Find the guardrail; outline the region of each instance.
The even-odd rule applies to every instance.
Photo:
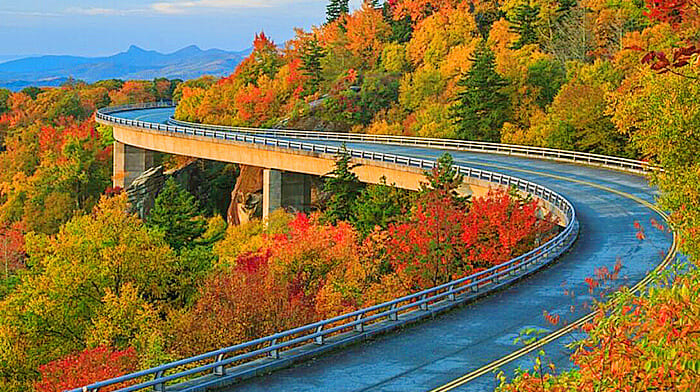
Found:
[[[176,120],[171,117],[168,122],[175,126],[250,134],[255,134],[300,139],[388,144],[397,145],[408,145],[418,147],[425,147],[501,154],[570,162],[604,167],[636,173],[644,173],[663,170],[646,162],[639,160],[566,150],[529,146],[449,139],[406,137],[402,136],[359,134],[330,132],[254,128],[212,125]],[[170,102],[159,102],[135,105],[126,105],[110,108],[108,112],[101,110],[106,114],[126,110],[157,108],[169,108],[175,105]]]
[[[181,121],[170,118],[169,123],[173,125],[213,130],[230,131],[249,134],[258,134],[279,137],[333,141],[373,143],[458,150],[491,153],[570,162],[603,167],[637,173],[643,173],[661,170],[646,162],[632,159],[571,151],[538,147],[449,139],[423,138],[400,136],[324,132],[275,129],[264,129],[210,125]]]
[[[75,389],[70,392],[96,392],[105,387],[151,377],[153,379],[117,390],[123,392],[129,392],[152,387],[157,391],[166,391],[166,383],[196,375],[204,374],[217,380],[232,376],[226,372],[231,365],[264,357],[279,360],[286,352],[306,343],[323,346],[326,340],[342,333],[364,334],[367,329],[383,323],[389,328],[401,325],[400,318],[412,315],[418,318],[429,315],[431,309],[452,307],[473,297],[475,293],[484,293],[521,278],[550,263],[567,250],[577,237],[579,226],[574,208],[569,201],[556,192],[535,183],[507,175],[455,165],[456,169],[466,177],[475,178],[506,186],[513,186],[545,201],[561,211],[567,220],[565,229],[552,239],[533,250],[507,262],[468,276],[425,290],[376,305],[258,339],[159,366]],[[131,106],[98,111],[97,118],[106,123],[187,135],[194,135],[297,150],[333,154],[341,152],[338,147],[240,134],[232,131],[211,130],[151,123],[114,117],[108,114],[135,108]],[[361,150],[347,150],[354,157],[426,169],[434,168],[434,162],[426,160]],[[142,105],[137,108],[148,108],[167,107],[162,104],[153,104],[149,106]],[[194,367],[184,370],[176,369],[188,366]]]

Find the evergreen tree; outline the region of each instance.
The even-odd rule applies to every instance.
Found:
[[[351,163],[351,157],[344,144],[338,155],[335,168],[326,179],[324,185],[324,190],[329,196],[324,213],[324,221],[334,224],[338,221],[350,221],[353,214],[353,207],[356,200],[362,191],[362,186],[356,174],[351,170],[359,165]]]
[[[536,43],[538,42],[537,26],[539,17],[539,7],[533,7],[526,3],[517,6],[514,10],[514,15],[509,19],[511,31],[520,35],[519,39],[512,46],[513,49],[519,49],[526,45]]]
[[[351,217],[351,221],[357,230],[364,235],[368,235],[378,226],[386,230],[390,223],[400,221],[403,216],[410,210],[413,198],[409,191],[392,186],[386,185],[386,177],[381,177],[381,184],[375,185],[370,185],[365,188],[357,199],[354,208],[354,212]]]
[[[428,182],[423,184],[422,182],[418,198],[419,202],[424,202],[431,199],[438,198],[449,197],[453,205],[461,207],[466,207],[470,197],[461,196],[458,192],[458,188],[462,185],[464,177],[454,166],[454,162],[452,157],[449,153],[445,153],[438,158],[433,169],[424,173]]]
[[[330,0],[330,1],[326,8],[327,19],[327,23],[330,23],[338,19],[341,15],[349,13],[349,0]]]
[[[173,178],[169,178],[155,201],[155,205],[147,222],[148,227],[165,232],[165,240],[169,243],[171,247],[177,251],[183,248],[191,248],[195,245],[195,241],[206,231],[206,223],[200,215],[199,207],[198,203],[192,195],[186,190],[181,187]]]
[[[322,69],[321,64],[321,60],[325,54],[323,49],[319,44],[318,40],[315,38],[311,40],[305,41],[302,47],[300,56],[302,63],[301,67],[303,74],[309,77],[307,88],[307,93],[312,94],[316,91],[322,79],[321,73]]]
[[[500,129],[508,117],[510,103],[507,96],[501,92],[502,88],[507,85],[507,81],[495,72],[494,55],[483,41],[477,48],[471,69],[462,78],[457,84],[463,89],[458,93],[450,114],[451,118],[458,128],[458,134],[461,139],[495,142],[500,141]]]

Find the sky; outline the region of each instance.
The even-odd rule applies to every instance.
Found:
[[[0,59],[10,56],[15,57],[44,54],[63,54],[83,56],[103,56],[125,51],[132,44],[146,49],[164,52],[172,52],[188,45],[196,45],[203,49],[215,48],[237,51],[249,48],[256,32],[263,31],[279,44],[294,36],[293,27],[309,28],[324,23],[327,0],[91,0],[0,0]],[[351,10],[360,6],[362,0],[350,0]]]

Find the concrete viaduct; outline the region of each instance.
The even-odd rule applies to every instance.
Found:
[[[145,108],[100,111],[97,120],[114,128],[115,144],[115,185],[125,186],[152,163],[150,150],[264,167],[264,202],[268,211],[280,205],[298,203],[308,190],[299,175],[323,175],[331,171],[339,143],[346,142],[355,162],[363,164],[355,170],[362,181],[376,184],[382,176],[401,187],[415,190],[423,177],[422,173],[445,151],[451,152],[460,171],[465,174],[465,192],[479,195],[494,186],[512,186],[539,199],[545,208],[557,213],[564,227],[561,235],[527,255],[489,271],[370,308],[220,350],[185,359],[110,380],[101,380],[73,391],[97,391],[123,381],[137,380],[139,384],[120,391],[149,389],[175,391],[234,390],[239,391],[490,391],[495,385],[493,369],[509,372],[518,366],[531,366],[527,353],[543,347],[560,370],[571,366],[565,345],[570,341],[571,327],[552,326],[544,320],[543,311],[557,314],[574,326],[590,317],[585,305],[592,299],[583,280],[600,267],[612,268],[618,260],[622,261],[621,281],[614,283],[638,289],[648,283],[650,271],[663,268],[674,262],[677,242],[674,233],[652,229],[649,220],[663,221],[668,217],[653,205],[656,192],[642,174],[654,169],[643,162],[565,151],[474,142],[367,135],[328,134],[317,132],[232,128],[172,122],[173,108],[150,104]],[[524,348],[513,342],[524,327],[537,327],[547,331],[535,346]],[[635,221],[647,228],[644,242],[636,238]]]

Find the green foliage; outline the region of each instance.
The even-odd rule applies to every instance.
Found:
[[[120,79],[109,79],[105,80],[102,80],[95,83],[94,86],[99,87],[103,87],[107,89],[109,91],[113,91],[118,90],[122,88],[124,84],[124,81]]]
[[[450,199],[451,203],[461,207],[465,207],[469,197],[464,197],[459,194],[458,189],[462,185],[464,177],[454,166],[454,161],[450,153],[445,153],[437,159],[435,166],[431,171],[425,172],[427,183],[422,183],[419,195],[419,200],[429,198],[436,195],[440,197],[446,197]]]
[[[527,78],[527,83],[531,85],[540,88],[535,102],[542,108],[546,108],[551,103],[563,84],[566,82],[566,70],[560,63],[549,58],[545,58],[537,61],[528,67]]]
[[[660,201],[662,208],[676,212],[672,215],[672,224],[681,236],[681,249],[697,263],[700,259],[700,237],[697,233],[700,226],[700,136],[697,131],[700,127],[700,84],[695,80],[671,74],[658,75],[651,71],[647,71],[630,80],[612,95],[614,105],[610,110],[613,120],[619,129],[632,136],[632,140],[646,158],[666,170],[655,174],[654,180],[663,192]],[[688,77],[700,77],[700,71],[696,68],[684,71]]]
[[[413,24],[409,15],[407,15],[397,20],[393,16],[390,2],[386,1],[382,7],[382,11],[384,18],[388,20],[392,30],[391,41],[398,43],[404,43],[410,41],[413,31]]]
[[[387,229],[390,223],[398,222],[403,219],[406,213],[410,210],[413,200],[411,193],[405,190],[386,184],[386,178],[382,177],[381,184],[375,185],[368,185],[356,199],[351,218],[351,222],[356,229],[363,235],[367,235],[377,228]]]
[[[511,23],[511,30],[519,35],[518,40],[512,44],[512,49],[519,49],[526,45],[537,43],[538,33],[539,7],[535,6],[534,7],[526,2],[520,4],[513,10],[513,14],[508,21]]]
[[[169,178],[155,201],[155,205],[147,222],[148,226],[164,234],[164,239],[177,251],[186,248],[191,249],[197,245],[196,241],[206,230],[206,223],[200,215],[199,205],[193,196],[179,185],[173,178]]]
[[[316,92],[321,81],[322,81],[321,66],[321,60],[324,55],[324,50],[319,44],[318,40],[314,38],[303,42],[300,56],[302,63],[301,69],[308,78],[306,94],[312,94]]]
[[[508,98],[502,91],[508,82],[495,71],[494,56],[493,52],[487,47],[485,43],[481,43],[476,51],[473,65],[467,74],[463,76],[458,83],[462,90],[458,93],[452,108],[452,118],[458,128],[458,136],[463,139],[494,142],[500,141],[500,128],[509,116],[510,104]]]
[[[349,5],[348,7],[349,0],[330,0],[326,8],[327,23],[333,22],[343,15],[349,13]]]
[[[334,224],[339,221],[351,221],[353,214],[353,205],[362,192],[362,186],[356,174],[351,170],[359,165],[357,164],[352,164],[350,155],[344,144],[336,159],[336,164],[334,169],[325,180],[324,185],[324,192],[328,194],[328,198],[324,212],[324,221]]]
[[[34,101],[43,90],[41,88],[32,86],[31,87],[27,87],[21,90],[20,92],[27,95]]]
[[[9,111],[10,108],[8,104],[8,101],[11,95],[11,91],[3,88],[0,88],[0,115],[1,115],[6,112]]]
[[[359,100],[358,104],[360,108],[359,119],[361,123],[366,125],[370,124],[376,113],[383,109],[389,108],[392,103],[397,101],[399,93],[399,81],[397,77],[390,75],[379,73],[367,75],[364,79],[359,94]]]
[[[37,365],[85,348],[88,340],[128,345],[129,340],[135,338],[140,329],[153,327],[156,320],[152,308],[165,305],[170,288],[169,283],[175,279],[174,254],[162,239],[152,236],[139,219],[126,213],[126,198],[122,196],[117,198],[103,199],[93,213],[74,218],[65,225],[56,236],[32,234],[26,238],[30,270],[20,274],[21,280],[15,290],[0,302],[0,374],[0,389],[10,390],[5,382],[32,379]],[[140,317],[148,318],[150,322],[140,322]]]

